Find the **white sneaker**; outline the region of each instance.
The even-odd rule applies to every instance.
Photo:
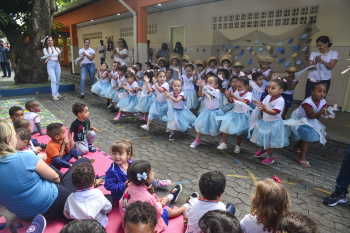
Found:
[[[107,109],[110,109],[114,107],[114,106],[115,105],[111,104],[109,105],[108,105]]]
[[[227,144],[223,142],[221,143],[220,144],[217,148],[217,149],[222,150],[227,149]]]
[[[237,145],[235,147],[234,153],[240,153],[241,149],[241,147]]]
[[[146,124],[143,125],[139,126],[147,131],[149,131],[149,126]]]

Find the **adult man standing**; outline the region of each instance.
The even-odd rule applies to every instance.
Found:
[[[0,59],[1,67],[3,71],[3,78],[7,77],[11,77],[11,72],[9,60],[9,50],[4,44],[3,40],[0,40]]]
[[[100,42],[101,46],[99,52],[101,55],[101,65],[105,62],[106,54],[106,46],[102,43],[104,43],[103,40],[100,40]]]

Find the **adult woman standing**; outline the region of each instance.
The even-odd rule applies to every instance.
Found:
[[[183,55],[183,47],[181,43],[182,42],[176,42],[175,46],[174,53],[179,53],[182,57]]]
[[[59,99],[57,98],[62,97],[59,93],[59,84],[61,72],[61,69],[59,61],[59,57],[61,54],[61,52],[59,48],[54,46],[52,37],[46,37],[44,41],[45,48],[43,50],[44,55],[50,55],[47,59],[47,71],[49,76],[51,80],[51,88],[53,100],[58,101]]]
[[[38,157],[29,152],[15,151],[17,141],[16,134],[11,123],[0,119],[0,175],[7,179],[0,179],[0,185],[1,189],[0,196],[0,204],[4,205],[7,209],[15,214],[22,219],[29,219],[34,217],[38,214],[43,214],[46,219],[54,219],[63,216],[64,205],[67,198],[71,193],[76,191],[71,181],[71,175],[73,170],[79,163],[91,161],[86,158],[82,158],[76,161],[68,171],[64,175],[57,170],[55,170]]]
[[[319,51],[312,52],[310,56],[308,65],[318,65],[319,62],[320,67],[316,67],[311,70],[308,76],[308,79],[306,84],[305,97],[306,98],[310,96],[313,83],[310,79],[313,78],[318,81],[326,83],[327,87],[327,93],[329,91],[332,75],[331,70],[334,68],[338,60],[338,51],[329,50],[332,44],[328,36],[320,36],[316,41],[316,45]]]
[[[86,98],[84,93],[85,89],[85,83],[88,72],[90,77],[91,87],[94,83],[95,70],[95,66],[94,61],[95,53],[94,49],[90,48],[90,40],[88,39],[84,39],[84,46],[83,48],[79,50],[79,60],[82,61],[81,74],[81,94],[80,98],[82,99]]]
[[[122,38],[119,38],[118,41],[118,47],[113,50],[113,53],[111,57],[114,61],[119,60],[119,61],[122,65],[124,62],[125,66],[127,66],[128,48],[126,41]]]
[[[158,58],[163,57],[167,59],[169,59],[169,54],[168,45],[165,43],[163,43],[160,50],[159,49],[156,55],[157,60]]]

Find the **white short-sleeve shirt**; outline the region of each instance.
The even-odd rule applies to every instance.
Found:
[[[249,214],[248,214],[240,221],[240,225],[243,233],[269,233],[268,231],[264,231],[263,228],[264,227],[263,223],[258,220],[256,216]]]
[[[111,82],[112,86],[118,85],[118,81],[113,78],[112,77]],[[119,78],[119,76],[116,70],[114,73],[113,71],[110,72],[114,77]]]
[[[135,80],[132,84],[128,83],[127,83],[126,87],[130,89],[133,89],[135,91],[135,87],[138,87],[138,84]],[[135,92],[128,91],[129,95],[132,96],[136,96],[137,94],[137,92]]]
[[[152,88],[156,95],[157,100],[159,103],[163,103],[166,102],[166,98],[164,94],[164,92],[159,92],[155,86],[156,85],[152,85],[152,87],[150,88]],[[166,82],[164,82],[160,87],[167,91],[169,91],[169,84]]]
[[[109,80],[108,71],[104,71],[102,74],[102,75],[107,74],[106,78],[104,79],[102,79],[101,75],[100,77],[100,82],[103,83],[109,83]]]
[[[220,106],[220,101],[219,103],[220,97],[220,91],[219,89],[215,89],[215,91],[213,92],[215,92],[214,96],[212,96],[204,95],[205,105],[206,108],[210,110],[215,110],[219,108]]]
[[[304,118],[308,118],[303,107],[305,105],[310,106],[313,110],[314,113],[317,113],[321,111],[324,106],[325,108],[326,104],[326,100],[324,99],[320,100],[317,106],[312,99],[311,95],[310,97],[306,98],[302,103],[297,109],[296,111],[296,115],[301,118],[306,117]]]
[[[175,92],[171,92],[170,95],[174,97],[176,100],[180,95],[181,97],[182,95],[183,99],[176,103],[173,101],[171,101],[172,107],[179,110],[179,109],[183,109],[185,105],[186,101],[184,97],[184,94],[185,93],[181,92],[177,95],[175,97]]]
[[[289,95],[293,95],[295,90],[295,89],[291,90],[287,90],[282,93],[284,93]],[[300,82],[296,79],[293,80],[293,86],[294,84]]]
[[[181,78],[183,82],[183,89],[188,90],[193,90],[194,88],[194,78],[192,75],[190,78],[186,75],[183,75]]]
[[[262,90],[265,91],[265,88],[268,87],[271,81],[267,81],[264,79],[263,78],[263,83],[261,87]],[[268,77],[269,73],[273,70],[270,69],[267,69],[267,70],[263,72],[263,75],[267,77]],[[260,71],[260,70],[261,69],[257,70]]]
[[[79,55],[81,55],[84,51],[89,57],[91,54],[95,54],[95,53],[94,49],[93,49],[89,47],[87,50],[85,48],[81,48],[79,51]],[[94,60],[90,61],[92,60],[89,60],[85,55],[83,61],[82,59],[82,64],[85,64],[94,63]]]
[[[51,56],[47,58],[49,62],[50,61],[58,61],[58,57],[60,52],[60,49],[57,47],[54,48],[53,47],[49,47],[48,50],[45,48],[43,50],[44,55],[52,54]],[[52,51],[52,48],[53,48],[53,53]]]
[[[276,115],[272,115],[268,114],[265,112],[263,112],[263,119],[265,122],[269,122],[279,120],[281,117],[283,110],[284,110],[285,102],[282,96],[277,97],[279,98],[273,99],[272,99],[271,95],[267,95],[264,99],[262,103],[263,104],[266,106],[266,109],[273,110],[277,111],[278,113]]]
[[[125,82],[126,82],[126,80],[125,76],[124,76],[120,78],[119,76],[118,81],[118,88],[122,87],[122,83]]]
[[[31,125],[32,132],[34,132],[34,131],[36,127],[35,123],[40,123],[40,118],[38,114],[34,112],[29,112],[24,114],[24,118],[30,121]]]
[[[230,82],[228,81],[230,80],[224,79],[222,83],[222,88],[226,89],[227,90],[229,86]]]
[[[101,53],[100,58],[106,58],[106,47],[107,46],[103,45],[100,47],[100,51],[101,50],[105,51]]]
[[[247,105],[251,105],[250,104],[252,100],[252,93],[248,91],[242,94],[241,94],[237,91],[236,90],[234,94],[237,98],[238,97],[247,101],[248,101]],[[240,105],[238,104],[234,104],[233,109],[233,111],[239,113],[243,113],[245,112],[244,108]],[[234,99],[234,103],[235,103],[238,101]]]
[[[122,65],[124,62],[125,66],[128,66],[127,61],[127,57],[124,59],[120,58],[117,54],[114,54],[114,60],[119,60],[119,61]],[[128,50],[124,48],[125,49],[119,50],[119,48],[115,48],[118,53],[122,55],[124,54],[128,54]]]
[[[311,60],[315,62],[315,57],[320,56],[321,56],[321,59],[328,63],[333,59],[338,60],[338,52],[336,51],[330,50],[327,54],[323,55],[318,51],[316,51],[312,52],[309,58],[309,60]],[[322,68],[320,72],[315,68],[309,72],[308,78],[309,80],[312,76],[313,77],[317,80],[328,80],[332,78],[331,70],[328,70],[326,67],[326,75]],[[320,76],[319,74],[321,74],[321,78]]]
[[[206,73],[207,74],[210,72],[214,73],[216,76],[217,72],[217,68],[211,69],[213,68],[208,67],[210,68],[207,68]]]

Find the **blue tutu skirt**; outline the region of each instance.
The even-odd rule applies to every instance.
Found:
[[[146,96],[141,98],[142,97],[138,97],[138,103],[135,108],[135,111],[144,113],[148,113],[152,102],[152,98],[153,99],[156,97],[152,94],[151,96],[146,95],[148,96]]]
[[[168,110],[168,106],[167,102],[161,103],[158,102],[156,98],[152,98],[151,106],[150,107],[149,112],[148,119],[152,120],[157,119],[161,120],[163,116],[165,116],[166,115]]]
[[[284,122],[287,130],[288,135],[292,138],[296,140],[299,140],[307,142],[313,142],[320,141],[321,144],[325,144],[326,142],[325,136],[326,138],[325,126],[320,122],[316,119],[299,118],[296,114],[295,110],[291,115],[290,119],[289,119]]]
[[[205,101],[204,97],[201,97],[200,100],[200,106],[198,111],[198,115],[202,113],[206,108],[205,107]]]
[[[222,121],[220,129],[221,132],[228,134],[232,134],[241,135],[247,133],[248,133],[250,112],[248,112],[246,116],[244,113],[238,113],[233,111],[229,111],[223,116],[215,118]]]
[[[184,92],[184,97],[186,101],[186,105],[189,109],[193,109],[197,108],[198,104],[198,98],[197,93],[195,89],[191,89],[187,90],[183,89],[182,91]]]
[[[113,87],[113,85],[109,85],[111,86],[107,89],[105,96],[105,97],[110,99],[114,99],[114,98],[117,94],[117,88],[118,88],[117,86],[114,90]]]
[[[121,89],[118,91],[116,91],[116,95],[114,96],[112,102],[117,103],[120,99],[118,95],[122,93],[126,93],[125,89]],[[117,86],[116,90],[119,88]]]
[[[101,84],[100,86],[101,82],[99,81],[95,82],[91,87],[91,91],[96,94],[99,95],[101,91]]]
[[[184,108],[180,110],[174,109],[175,108],[170,109],[173,111],[168,111],[167,115],[162,117],[162,120],[167,122],[167,132],[171,131],[169,130],[174,130],[178,131],[185,132],[190,128],[191,128],[193,123],[195,122],[197,118],[187,107],[188,106],[184,106]]]
[[[233,104],[228,102],[227,98],[225,94],[226,93],[220,93],[220,98],[219,103],[220,101],[220,107],[223,111],[225,113],[229,111],[233,108]]]
[[[199,115],[197,119],[194,123],[193,126],[195,127],[196,131],[203,134],[207,134],[213,136],[217,135],[221,132],[219,130],[221,125],[221,121],[217,120],[216,121],[216,117],[224,115],[223,111],[219,108],[220,109],[212,110],[206,109]]]
[[[136,95],[132,96],[130,95],[126,95],[128,96],[123,99],[122,99],[118,102],[117,106],[121,111],[128,112],[135,112],[135,106],[137,105],[138,101],[138,100]]]
[[[109,83],[101,83],[101,90],[99,95],[102,97],[106,97],[107,92],[110,88],[111,87],[111,83],[107,82]]]
[[[263,147],[265,151],[268,148],[282,148],[289,145],[289,141],[287,132],[283,122],[282,117],[281,119],[274,121],[270,122],[266,122],[262,119],[258,121],[254,128],[251,137],[249,134],[250,141],[261,147]]]

